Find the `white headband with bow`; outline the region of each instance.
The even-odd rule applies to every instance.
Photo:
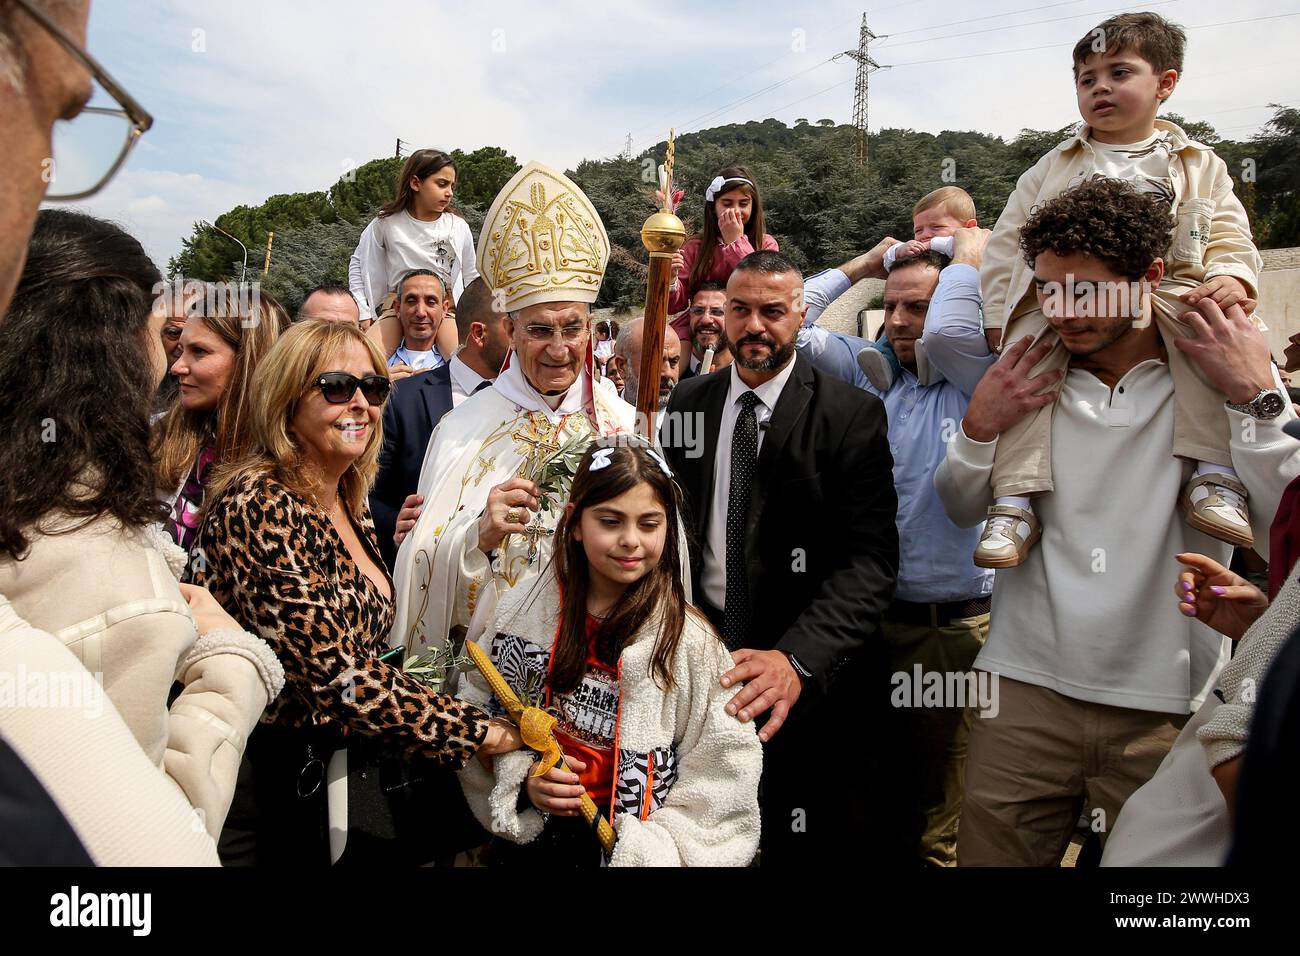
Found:
[[[611,464],[610,459],[616,447],[604,447],[594,452],[589,468],[589,472],[599,471]],[[646,447],[645,451],[658,465],[667,477],[673,478],[673,474],[666,461],[653,447]],[[629,444],[621,447],[631,447]]]
[[[730,177],[725,179],[721,176],[716,176],[705,190],[705,202],[712,202],[725,185],[731,183],[745,183],[754,189],[754,185],[750,180],[740,177]]]

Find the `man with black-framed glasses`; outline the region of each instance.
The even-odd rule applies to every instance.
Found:
[[[121,166],[136,140],[152,125],[152,118],[84,48],[89,3],[82,0],[0,0],[0,141],[6,146],[5,180],[0,190],[0,313],[6,310],[24,263],[26,243],[42,199],[80,199],[95,194]],[[118,110],[85,106],[99,87],[118,103]]]
[[[687,313],[690,325],[690,342],[683,341],[683,353],[689,352],[687,359],[683,362],[680,376],[681,380],[720,369],[731,363],[732,359],[722,332],[725,315],[726,294],[724,286],[720,283],[708,281],[701,284],[693,296]],[[710,348],[714,352],[707,370],[703,367],[704,357]]]

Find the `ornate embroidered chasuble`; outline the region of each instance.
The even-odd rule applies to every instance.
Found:
[[[453,626],[468,626],[485,597],[495,604],[495,591],[512,588],[535,576],[550,558],[554,529],[567,501],[572,478],[590,442],[601,433],[631,432],[634,413],[630,406],[596,389],[597,418],[604,426],[596,428],[585,410],[574,411],[553,421],[545,413],[523,409],[491,388],[470,397],[442,420],[429,445],[418,491],[425,498],[420,519],[400,548],[394,576],[397,611],[389,643],[406,645],[408,654],[423,653],[431,646],[441,646]],[[492,487],[518,475],[538,483],[541,493],[539,511],[531,516],[526,533],[509,535],[491,557],[478,551],[478,523]]]

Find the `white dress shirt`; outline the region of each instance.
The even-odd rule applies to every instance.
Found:
[[[731,465],[731,451],[734,428],[739,412],[738,401],[743,392],[753,391],[760,401],[754,408],[757,425],[758,452],[761,452],[766,426],[796,363],[793,358],[775,377],[753,390],[741,380],[735,363],[731,365],[729,391],[723,410],[714,467],[714,480],[710,516],[707,529],[701,584],[706,600],[719,610],[725,608],[726,574],[726,531]]]
[[[453,407],[459,406],[462,402],[476,391],[482,382],[491,380],[486,379],[460,359],[458,353],[451,358],[449,371],[452,390]]]

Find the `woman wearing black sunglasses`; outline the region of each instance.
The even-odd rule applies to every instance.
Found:
[[[309,320],[286,331],[259,365],[252,382],[251,448],[241,460],[224,463],[212,480],[200,544],[207,567],[196,576],[240,622],[267,637],[285,668],[287,685],[252,738],[221,848],[225,863],[325,864],[342,852],[328,835],[341,829],[326,800],[325,771],[337,751],[346,750],[348,771],[347,862],[424,862],[453,850],[431,820],[453,828],[460,793],[447,769],[458,769],[477,752],[492,754],[519,748],[516,730],[473,707],[435,692],[383,658],[393,615],[392,582],[379,555],[365,496],[376,475],[381,444],[381,407],[390,389],[383,356],[355,325]]]

